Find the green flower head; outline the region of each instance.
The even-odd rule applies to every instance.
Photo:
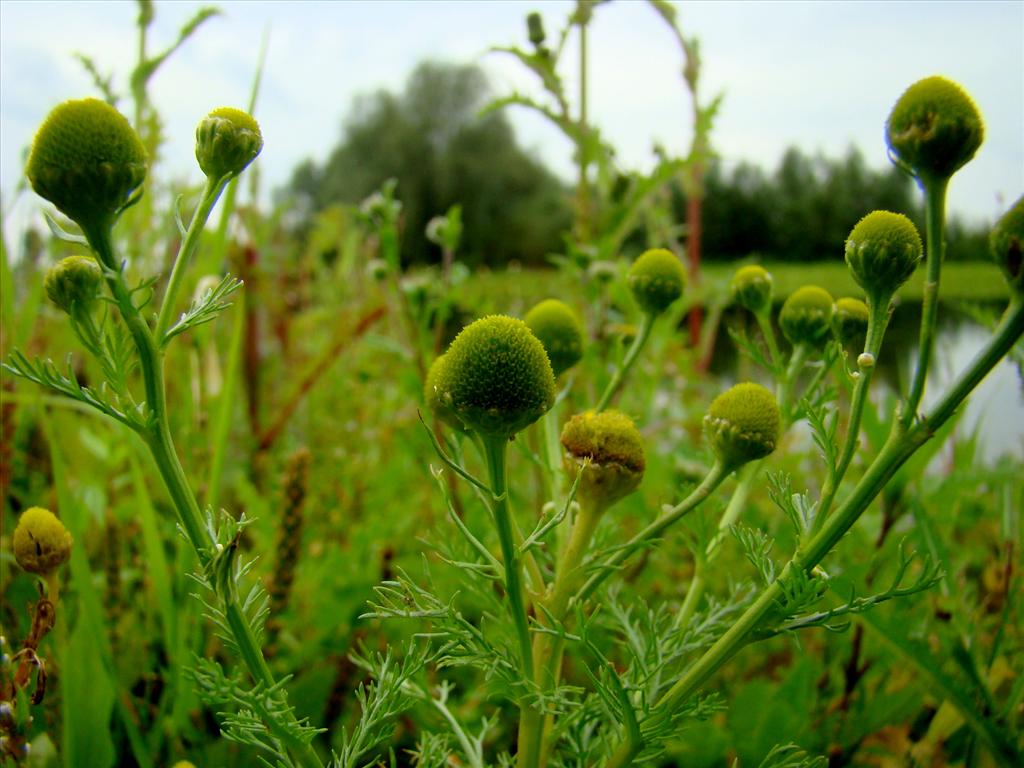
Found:
[[[110,105],[97,99],[69,100],[53,109],[36,133],[29,156],[26,173],[32,188],[85,230],[99,229],[110,226],[144,180],[147,170],[147,153],[139,137],[126,118]]]
[[[686,281],[685,273],[678,257],[666,249],[654,249],[644,252],[634,263],[627,274],[627,282],[634,299],[644,312],[651,315],[661,314],[674,302],[682,296]]]
[[[23,512],[15,529],[13,540],[13,550],[17,564],[27,572],[45,576],[52,573],[69,559],[73,540],[66,528],[52,512],[39,507],[32,507]]]
[[[779,315],[779,324],[785,337],[794,345],[804,343],[814,346],[823,346],[827,340],[831,327],[831,323],[834,310],[833,300],[828,292],[818,286],[805,286],[792,293],[784,304]]]
[[[996,222],[990,234],[990,254],[1003,271],[1010,286],[1017,294],[1024,293],[1024,195]]]
[[[536,420],[553,405],[555,393],[554,375],[544,347],[523,322],[510,317],[494,315],[475,321],[461,331],[444,355],[445,361],[436,372],[433,381],[438,400],[458,418],[464,426],[484,436],[509,438]]]
[[[833,329],[838,339],[846,346],[862,346],[865,340],[869,318],[869,309],[863,301],[853,298],[840,298],[835,303],[835,312],[833,316]]]
[[[576,314],[563,302],[555,299],[548,299],[537,304],[524,316],[524,322],[541,342],[548,356],[551,366],[556,377],[576,364],[582,357],[584,333],[582,325]]]
[[[854,279],[865,291],[869,300],[887,305],[892,296],[912,275],[923,254],[922,240],[914,224],[905,215],[883,211],[875,211],[866,215],[854,226],[845,244],[845,260]]]
[[[47,295],[53,304],[66,313],[71,314],[77,308],[88,309],[96,299],[101,290],[103,278],[101,269],[93,258],[78,255],[64,258],[48,270],[44,280],[44,287]]]
[[[891,151],[898,161],[909,168],[920,180],[947,180],[960,168],[972,159],[984,139],[984,124],[979,112],[971,97],[957,84],[940,76],[932,76],[916,82],[905,91],[893,108],[886,124],[886,138]]]
[[[731,471],[749,462],[765,457],[773,452],[778,440],[781,422],[781,417],[775,398],[769,390],[756,383],[740,383],[716,397],[704,419],[704,428],[715,454],[726,469]]]
[[[733,301],[743,307],[756,314],[768,311],[771,307],[772,295],[772,275],[759,265],[748,265],[738,269],[732,280],[730,288]]]
[[[214,110],[198,124],[196,132],[196,157],[201,168],[209,179],[220,179],[226,176],[237,176],[258,156],[264,145],[259,125],[251,115],[238,109],[223,107]]]
[[[607,508],[636,489],[641,482],[645,468],[645,459],[642,438],[631,418],[621,412],[611,410],[598,413],[591,411],[573,416],[563,427],[561,441],[566,451],[567,469],[572,477],[583,467],[578,493],[581,500],[602,508]]]

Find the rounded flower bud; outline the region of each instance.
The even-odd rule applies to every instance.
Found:
[[[103,277],[101,269],[93,258],[78,255],[64,258],[48,270],[44,279],[44,287],[47,295],[53,304],[66,313],[71,314],[75,307],[88,308],[95,300],[100,293]]]
[[[772,298],[772,275],[759,265],[748,265],[738,269],[732,280],[730,288],[733,301],[743,307],[756,314],[766,312],[770,309]]]
[[[582,357],[584,331],[581,323],[577,316],[565,303],[555,299],[549,299],[539,303],[530,310],[523,319],[525,323],[542,344],[548,356],[553,372],[556,377],[576,364]]]
[[[436,372],[433,381],[439,401],[452,411],[467,429],[472,429],[485,436],[510,437],[535,421],[553,405],[555,394],[555,382],[551,366],[543,346],[522,321],[510,317],[494,315],[475,321],[461,331],[444,355],[445,361]]]
[[[196,132],[196,157],[201,168],[208,178],[215,179],[239,175],[258,155],[264,145],[259,125],[251,115],[238,109],[223,107],[214,110],[199,123]]]
[[[85,229],[109,226],[144,179],[147,171],[147,153],[139,137],[126,118],[110,105],[97,99],[65,101],[51,111],[34,138],[26,170],[30,184],[37,194],[53,203],[60,211]]]
[[[969,95],[956,83],[939,76],[932,76],[919,81],[908,88],[894,106],[886,124],[886,136],[889,147],[898,160],[911,169],[919,179],[948,179],[960,168],[972,159],[984,139],[984,125],[978,109]]]
[[[843,345],[859,346],[863,345],[866,335],[869,318],[869,309],[864,302],[854,298],[840,298],[835,303],[835,312],[833,316],[833,329],[837,337]]]
[[[905,215],[883,211],[874,211],[863,217],[852,229],[845,245],[845,259],[854,279],[865,291],[871,300],[886,304],[892,296],[912,275],[923,254],[922,240],[914,224]]]
[[[598,413],[591,411],[573,416],[562,429],[561,442],[566,451],[567,468],[572,477],[584,466],[577,493],[581,501],[603,508],[607,508],[636,489],[642,480],[645,467],[645,460],[642,438],[631,418],[621,412],[611,410]]]
[[[1018,294],[1024,292],[1024,241],[1024,195],[996,222],[990,234],[990,254],[1003,271],[1011,288]]]
[[[51,511],[38,507],[32,507],[22,513],[13,535],[13,550],[17,564],[27,572],[42,575],[49,575],[69,559],[73,541],[70,534],[62,523]]]
[[[832,298],[828,292],[818,286],[805,286],[792,293],[784,304],[779,315],[779,324],[785,337],[794,345],[805,343],[814,346],[823,346],[830,332],[834,307]]]
[[[634,299],[644,312],[651,315],[658,315],[665,311],[670,305],[681,297],[685,286],[686,278],[682,265],[676,255],[665,249],[652,249],[645,252],[634,262],[627,275],[627,282]]]
[[[588,265],[587,270],[587,277],[600,285],[606,285],[618,277],[618,268],[615,262],[606,260],[595,260]]]
[[[716,397],[704,419],[704,428],[715,454],[726,469],[730,471],[752,461],[765,457],[774,451],[780,431],[781,417],[775,398],[769,390],[756,383],[741,383]]]

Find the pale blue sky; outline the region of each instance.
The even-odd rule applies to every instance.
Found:
[[[727,165],[747,159],[772,170],[787,145],[839,157],[853,143],[875,168],[887,164],[882,128],[890,107],[908,84],[934,73],[959,81],[975,98],[987,122],[987,138],[975,161],[956,176],[950,192],[950,210],[975,222],[990,221],[1024,192],[1024,2],[676,2],[684,30],[702,41],[705,93],[725,92],[725,101],[712,139]],[[162,173],[198,182],[192,151],[194,124],[213,107],[246,103],[263,31],[271,30],[267,66],[257,111],[267,143],[259,163],[265,190],[281,185],[301,159],[323,160],[339,139],[342,121],[357,93],[400,88],[411,69],[424,58],[483,63],[497,95],[516,87],[538,94],[532,79],[508,57],[487,53],[489,46],[526,43],[525,14],[541,10],[551,38],[572,10],[572,2],[475,1],[220,2],[224,15],[208,22],[154,78],[152,91],[169,135]],[[89,53],[122,94],[135,56],[134,3],[0,0],[0,183],[7,215],[32,133],[49,109],[61,100],[96,94],[73,52]],[[592,114],[627,169],[649,169],[655,140],[681,155],[689,144],[689,105],[679,77],[680,53],[653,9],[639,0],[618,0],[597,10],[591,33],[592,76],[590,94]],[[568,179],[572,170],[571,149],[558,132],[519,109],[511,114],[521,141]],[[150,50],[162,48],[202,3],[180,0],[158,3]],[[16,201],[15,220],[25,220],[40,204],[29,196]],[[565,72],[571,87],[576,81],[574,48],[568,49]]]

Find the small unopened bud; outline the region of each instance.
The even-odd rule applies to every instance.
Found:
[[[635,490],[641,482],[645,468],[645,460],[642,438],[631,418],[621,412],[610,410],[597,413],[592,411],[574,416],[565,424],[561,436],[561,442],[567,453],[566,460],[571,477],[583,468],[577,493],[581,501],[593,508],[605,509]]]
[[[526,324],[543,345],[556,377],[576,364],[582,358],[584,334],[582,324],[574,312],[564,302],[554,299],[549,299],[539,303],[530,310],[523,319]]]
[[[34,138],[26,170],[26,174],[33,189],[87,231],[109,227],[144,179],[147,171],[147,153],[139,137],[126,118],[110,105],[97,99],[65,101],[51,111]]]
[[[13,551],[18,565],[27,572],[45,576],[50,575],[70,558],[73,540],[66,528],[52,512],[39,507],[31,507],[22,514],[16,527],[13,538]]]
[[[1019,294],[1024,293],[1024,195],[996,222],[990,234],[990,254],[1002,270],[1012,290]]]
[[[627,275],[627,283],[632,294],[637,303],[645,313],[656,316],[664,312],[668,307],[682,296],[686,281],[685,273],[678,257],[666,249],[652,249],[645,252],[634,262]]]
[[[916,82],[905,91],[893,108],[886,125],[886,138],[892,153],[921,180],[948,179],[960,168],[972,159],[984,139],[984,124],[979,112],[971,97],[957,84],[941,76],[932,76]]]
[[[238,109],[223,107],[214,110],[198,124],[196,131],[196,159],[207,178],[215,179],[237,176],[258,156],[264,145],[259,125],[251,115]]]
[[[833,318],[833,329],[837,337],[843,345],[854,346],[863,346],[866,335],[869,319],[869,310],[866,304],[858,299],[850,298],[840,298],[835,303],[835,312]]]
[[[790,342],[795,345],[803,343],[816,347],[823,346],[830,332],[834,307],[832,298],[828,292],[818,286],[803,286],[788,297],[779,313],[779,324],[783,333]]]
[[[772,275],[759,265],[747,265],[736,271],[731,283],[731,294],[734,302],[756,314],[765,312],[771,307],[772,295]]]
[[[546,38],[546,34],[544,29],[542,16],[537,12],[531,12],[527,17],[527,23],[529,39],[532,45],[538,48],[544,44]]]
[[[857,359],[857,363],[859,368],[867,370],[868,369],[872,369],[875,365],[876,361],[874,355],[865,351],[859,355]]]
[[[95,301],[101,290],[103,278],[101,269],[93,258],[79,255],[64,258],[48,270],[44,279],[44,287],[47,295],[53,304],[66,313],[71,314],[78,308],[87,310]]]
[[[777,403],[772,393],[761,385],[747,382],[736,385],[714,399],[704,419],[704,429],[719,460],[726,469],[731,471],[749,462],[765,457],[774,451],[780,431],[781,417]]]
[[[456,416],[464,426],[484,436],[509,438],[536,420],[553,405],[555,393],[554,375],[545,348],[522,321],[509,317],[494,315],[475,321],[461,331],[450,346],[432,380],[436,398]]]

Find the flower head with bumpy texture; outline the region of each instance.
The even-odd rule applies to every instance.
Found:
[[[1024,293],[1024,196],[1021,196],[1016,202],[996,223],[990,234],[990,252],[992,257],[1001,268],[1011,288],[1018,294]]]
[[[576,364],[582,357],[584,331],[580,321],[570,307],[563,302],[555,299],[548,299],[537,304],[524,316],[524,322],[541,342],[547,354],[556,377]]]
[[[228,107],[223,107],[214,110],[198,124],[196,132],[196,157],[201,168],[209,179],[220,179],[226,176],[238,176],[258,155],[264,145],[259,125],[253,117],[244,111]]]
[[[13,535],[13,547],[15,558],[19,566],[28,572],[41,575],[49,575],[69,559],[73,540],[66,528],[52,512],[39,507],[32,507],[22,513]]]
[[[53,304],[66,313],[71,314],[76,307],[86,309],[91,306],[98,296],[101,289],[103,278],[102,272],[95,260],[89,257],[79,255],[64,258],[48,270],[44,279],[44,287],[47,295]]]
[[[455,429],[463,429],[463,425],[455,413],[445,402],[442,398],[437,382],[446,361],[446,355],[442,355],[434,360],[428,371],[424,387],[424,401],[428,409],[442,422]]]
[[[923,254],[922,240],[914,224],[905,215],[884,211],[873,211],[862,218],[851,231],[845,245],[845,260],[855,281],[864,289],[870,300],[886,304],[893,295],[912,275]]]
[[[748,265],[738,269],[732,280],[730,288],[733,301],[743,307],[756,314],[768,311],[771,306],[772,296],[772,275],[760,265]]]
[[[957,84],[941,76],[932,76],[916,82],[905,91],[894,106],[886,123],[886,139],[892,153],[921,180],[948,179],[960,168],[972,159],[984,139],[984,124],[979,112],[971,97]]]
[[[853,298],[840,298],[835,303],[835,312],[833,316],[833,330],[842,344],[847,345],[862,346],[866,335],[869,318],[869,309],[863,301]]]
[[[794,345],[804,343],[814,346],[822,346],[827,341],[834,311],[833,299],[828,292],[818,286],[803,286],[788,297],[779,314],[779,324],[785,337]]]
[[[750,462],[764,457],[774,452],[780,431],[781,417],[775,398],[770,391],[758,384],[749,382],[736,385],[714,399],[704,419],[704,428],[714,452],[724,467],[730,471]]]
[[[139,137],[126,118],[110,105],[97,99],[65,101],[51,111],[34,138],[25,173],[37,194],[53,203],[61,212],[87,230],[109,226],[145,179],[147,168],[147,153]]]
[[[682,296],[686,281],[685,273],[678,257],[666,249],[652,249],[644,252],[634,263],[627,274],[627,282],[634,299],[644,312],[651,315],[661,314],[674,302]]]
[[[439,401],[454,413],[464,426],[485,436],[509,438],[536,420],[553,405],[555,393],[555,383],[552,368],[542,344],[522,321],[510,317],[494,315],[475,321],[461,331],[444,355],[445,361],[434,376],[434,384]]]
[[[582,468],[582,475],[577,493],[581,500],[605,509],[634,491],[640,484],[645,468],[645,459],[642,438],[631,418],[621,412],[610,410],[598,413],[591,411],[573,416],[562,429],[561,442],[566,451],[567,469],[572,477]]]

